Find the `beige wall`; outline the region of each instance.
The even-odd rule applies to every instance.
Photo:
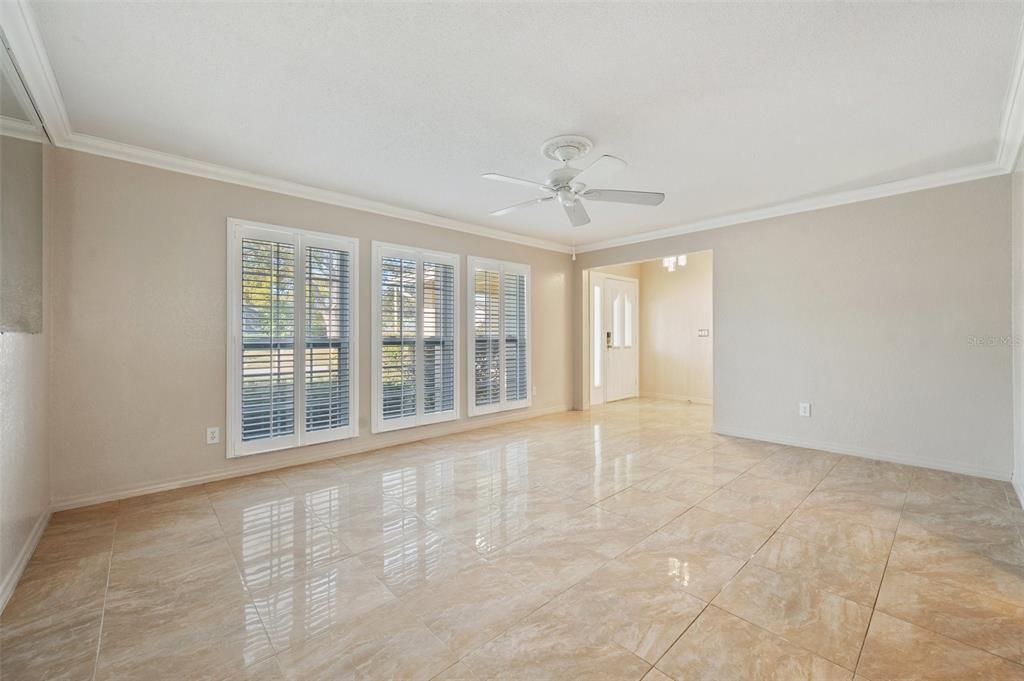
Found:
[[[571,401],[570,314],[569,280],[572,263],[567,255],[60,149],[55,154],[56,179],[53,294],[51,436],[54,501],[58,507],[189,481],[229,476],[413,440],[500,420],[570,408]],[[359,438],[227,461],[223,445],[205,445],[205,428],[225,424],[226,218],[233,217],[352,236],[360,239]],[[370,434],[370,258],[373,239],[525,263],[532,266],[532,377],[536,390],[532,409],[374,436]]]
[[[41,333],[32,334],[8,332],[0,334],[0,611],[5,604],[47,518],[50,500],[50,474],[47,453],[47,427],[46,420],[49,330],[44,322]],[[45,227],[49,217],[44,201],[43,267],[47,268],[46,247],[48,240]],[[43,166],[49,171],[49,152],[47,148]],[[44,303],[44,314],[49,311]]]
[[[688,253],[687,265],[669,273],[659,260],[644,262],[640,268],[639,320],[640,324],[640,393],[644,396],[711,402],[713,396],[712,379],[713,344],[712,303],[712,252]],[[711,337],[697,337],[699,328],[710,329]]]
[[[577,255],[573,285],[579,295],[585,268],[703,250],[714,250],[714,428],[723,432],[1007,479],[1012,468],[1011,347],[997,340],[1011,335],[1011,180],[1005,176]],[[574,371],[577,403],[583,403],[583,358],[578,355]],[[573,313],[574,348],[583,346],[580,304]],[[796,405],[803,401],[812,403],[812,418],[799,418]],[[970,338],[996,339],[993,343],[971,344]]]

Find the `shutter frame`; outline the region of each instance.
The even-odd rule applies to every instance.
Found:
[[[467,335],[468,343],[467,364],[469,368],[467,380],[468,400],[468,413],[470,417],[494,413],[514,409],[531,407],[533,386],[532,375],[533,367],[532,340],[531,267],[526,264],[469,256],[467,264]],[[497,301],[498,314],[497,325],[499,335],[498,344],[498,386],[499,398],[496,402],[478,405],[476,401],[476,330],[475,325],[477,272],[496,273],[499,286]],[[520,335],[525,338],[525,349],[521,355],[525,363],[525,396],[520,399],[508,399],[507,312],[507,277],[522,277],[523,301],[522,327],[524,332]]]
[[[401,245],[374,241],[372,245],[372,271],[371,292],[373,309],[372,318],[372,353],[371,403],[373,411],[371,429],[373,433],[378,433],[454,420],[460,417],[461,380],[459,355],[460,349],[459,317],[461,309],[459,279],[460,259],[458,255]],[[382,284],[383,262],[387,257],[415,261],[416,330],[414,359],[415,373],[415,413],[411,415],[384,419],[383,356],[383,321]],[[452,396],[451,409],[426,413],[424,404],[425,384],[424,378],[425,362],[424,315],[425,263],[451,267],[452,327],[451,345],[453,361],[451,387]]]
[[[358,435],[358,239],[244,220],[229,218],[227,222],[227,381],[226,458],[232,458],[293,448],[313,443],[344,439]],[[290,245],[294,248],[293,319],[293,381],[294,385],[293,430],[290,435],[241,441],[242,379],[241,362],[243,353],[242,332],[242,243],[246,238]],[[306,251],[309,246],[347,252],[349,259],[348,286],[349,336],[349,353],[348,364],[349,384],[347,393],[349,422],[343,427],[307,432],[305,403],[306,315],[305,287],[306,283]]]

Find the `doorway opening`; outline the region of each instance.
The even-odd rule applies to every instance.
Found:
[[[667,256],[659,259],[590,269],[586,294],[589,324],[585,353],[589,358],[588,398],[592,406],[633,398],[646,397],[712,405],[713,401],[713,252],[708,250]]]

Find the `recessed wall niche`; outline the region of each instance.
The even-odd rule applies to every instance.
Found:
[[[42,331],[43,263],[43,147],[47,139],[28,94],[6,50],[0,49],[0,332],[38,333]]]

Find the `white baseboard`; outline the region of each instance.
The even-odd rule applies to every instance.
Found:
[[[713,400],[709,398],[691,396],[687,396],[665,393],[642,392],[641,397],[674,401],[685,402],[690,402],[696,404],[709,405],[713,405]]]
[[[745,429],[717,424],[712,427],[714,432],[723,435],[752,439],[779,444],[820,450],[840,454],[932,469],[1003,481],[1007,481],[1011,478],[1007,472],[969,465],[950,464],[911,454],[882,452],[861,447],[813,440],[805,440],[772,434],[753,432]]]
[[[1012,482],[1015,491],[1020,505],[1024,509],[1024,479],[1017,479]]]
[[[380,441],[340,453],[309,455],[296,454],[286,463],[268,464],[257,462],[235,466],[228,470],[221,470],[93,494],[73,496],[52,500],[51,510],[55,512],[88,506],[221,480],[277,470],[310,463],[370,452],[375,450],[487,427],[512,422],[530,419],[568,411],[572,407],[560,406],[510,412],[484,417],[451,422],[445,432],[426,437],[415,429],[393,432],[398,436],[385,442]],[[245,458],[259,459],[259,455]]]
[[[11,597],[48,523],[51,513],[48,511],[41,514],[26,541],[22,547],[9,573],[5,575],[0,583],[0,613],[2,613]]]

